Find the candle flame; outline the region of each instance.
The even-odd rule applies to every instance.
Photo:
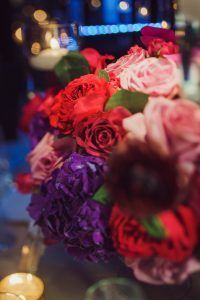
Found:
[[[50,42],[50,45],[51,49],[55,50],[60,48],[59,44],[56,38],[52,38]]]

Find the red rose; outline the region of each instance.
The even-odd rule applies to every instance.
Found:
[[[51,108],[51,112],[49,117],[51,125],[56,128],[60,129],[63,133],[70,134],[73,130],[73,126],[72,126],[75,116],[87,113],[87,115],[103,110],[104,105],[106,101],[110,96],[109,91],[109,84],[103,79],[95,75],[86,75],[74,80],[63,90],[56,96],[53,106]]]
[[[15,180],[15,183],[17,188],[19,192],[23,194],[27,194],[32,193],[33,190],[35,186],[34,183],[32,176],[30,173],[22,173],[18,174]]]
[[[119,107],[108,112],[101,112],[90,116],[81,120],[77,119],[75,123],[74,137],[75,137],[78,145],[84,148],[90,154],[95,156],[106,157],[110,154],[116,144],[121,140],[125,133],[125,132],[122,126],[122,121],[126,116],[130,116],[130,112],[122,107]]]
[[[179,53],[179,49],[178,45],[177,45],[172,42],[166,42],[162,39],[153,39],[150,43],[148,47],[148,54],[151,56],[160,57],[162,56],[175,54]]]
[[[39,95],[35,95],[29,102],[25,104],[23,108],[22,115],[20,122],[20,128],[25,132],[29,132],[29,128],[31,121],[33,117],[37,111],[43,100],[42,99]]]
[[[165,228],[166,236],[165,238],[161,239],[150,236],[144,227],[140,224],[138,220],[121,211],[123,210],[116,205],[113,208],[110,220],[110,224],[112,236],[114,243],[114,245],[118,253],[125,257],[136,259],[153,256],[153,255],[161,257],[171,261],[181,262],[191,255],[197,243],[197,221],[193,212],[188,206],[180,205],[175,212],[171,211],[167,211],[157,215],[158,218]]]
[[[111,55],[102,55],[96,50],[92,48],[86,48],[80,52],[85,57],[88,62],[90,66],[91,72],[93,73],[97,73],[99,69],[104,69],[107,65],[106,61],[109,60],[113,60],[115,57]]]

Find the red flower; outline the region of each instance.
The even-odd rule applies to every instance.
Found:
[[[109,60],[113,60],[115,57],[111,55],[102,55],[96,50],[92,48],[86,48],[80,52],[85,57],[88,62],[90,66],[91,72],[93,73],[97,73],[100,69],[104,69],[107,65],[106,61]]]
[[[29,102],[25,104],[23,108],[22,115],[20,122],[20,128],[25,132],[29,132],[29,127],[33,117],[37,111],[43,100],[42,99],[39,95],[35,95]]]
[[[159,38],[162,39],[167,42],[171,42],[175,43],[176,40],[174,31],[172,30],[160,28],[150,27],[152,26],[145,26],[141,31],[142,36],[141,37],[141,41],[147,49],[152,40]]]
[[[113,241],[117,252],[123,256],[135,259],[140,258],[149,257],[156,255],[172,261],[180,262],[182,261],[191,255],[197,243],[197,223],[193,211],[188,207],[180,205],[175,212],[171,211],[167,211],[157,216],[163,224],[167,235],[166,238],[162,239],[151,237],[145,229],[139,222],[138,220],[125,214],[116,204],[113,208],[110,220],[110,224]]]
[[[158,39],[160,38],[156,39],[153,39],[150,43],[148,47],[148,54],[151,56],[159,57],[162,56],[175,54],[179,53],[179,49],[178,45],[177,45],[172,42],[166,42],[162,39]]]
[[[32,176],[30,173],[22,173],[18,174],[15,180],[15,183],[17,188],[19,192],[23,194],[27,194],[32,193],[33,190],[35,186],[34,183]]]
[[[131,114],[128,111],[122,107],[119,107],[108,112],[102,112],[92,115],[81,120],[79,119],[76,120],[75,125],[74,137],[75,137],[78,145],[84,148],[90,154],[95,156],[106,157],[110,154],[116,144],[121,140],[125,133],[125,132],[122,126],[122,120]]]
[[[95,75],[86,75],[74,80],[63,90],[56,96],[53,106],[51,108],[51,112],[49,117],[51,125],[56,128],[60,129],[63,133],[70,134],[73,130],[73,121],[75,116],[87,113],[87,115],[103,110],[104,105],[106,101],[110,96],[109,91],[109,84],[103,79]]]

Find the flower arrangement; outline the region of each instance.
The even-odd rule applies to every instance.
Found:
[[[43,100],[36,96],[26,107],[21,124],[29,130],[33,148],[27,158],[30,165],[31,174],[20,174],[17,180],[18,187],[23,192],[32,191],[33,195],[28,210],[36,225],[40,226],[47,242],[63,243],[67,251],[77,260],[88,260],[93,262],[106,261],[117,254],[123,258],[126,265],[130,267],[138,279],[153,284],[172,284],[182,282],[192,273],[200,270],[200,261],[198,261],[199,240],[200,192],[200,108],[198,104],[181,98],[181,90],[178,67],[178,48],[172,31],[147,27],[142,30],[141,39],[144,47],[134,46],[126,54],[114,63],[106,64],[106,59],[114,59],[109,56],[102,56],[94,50],[82,51],[90,65],[90,73],[74,79],[57,93],[51,91]]]

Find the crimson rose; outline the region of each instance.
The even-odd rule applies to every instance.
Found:
[[[104,105],[106,101],[110,96],[109,91],[109,84],[103,79],[95,75],[89,74],[74,80],[68,84],[66,88],[59,93],[55,98],[54,104],[51,108],[51,112],[49,117],[51,125],[56,128],[60,129],[63,133],[70,134],[73,130],[73,126],[72,126],[74,118],[78,115],[84,114],[86,113],[87,115],[98,112],[103,110]]]
[[[77,119],[74,124],[75,125],[74,136],[78,145],[84,148],[91,155],[103,157],[107,158],[113,149],[114,146],[121,140],[125,133],[125,132],[122,126],[122,120],[127,117],[131,115],[129,111],[122,107],[118,107],[108,112],[101,112],[82,119]]]

